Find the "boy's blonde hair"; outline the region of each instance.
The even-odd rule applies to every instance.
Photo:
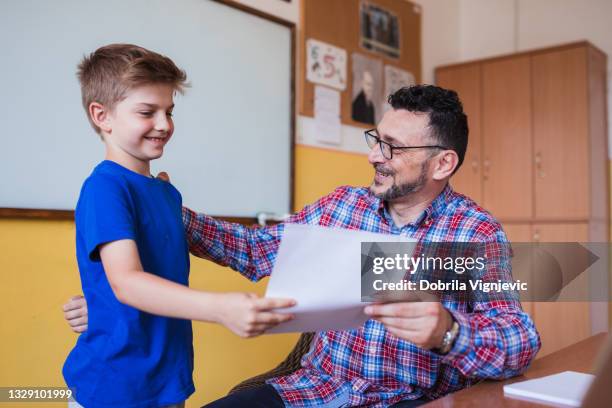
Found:
[[[101,134],[100,128],[94,124],[89,114],[89,105],[93,102],[98,102],[111,111],[116,104],[125,98],[127,91],[141,85],[161,83],[172,85],[176,91],[183,93],[185,87],[188,87],[186,73],[175,65],[170,58],[138,46],[130,44],[111,44],[99,48],[88,56],[85,56],[78,66],[77,75],[81,86],[82,102],[91,125],[97,133]]]

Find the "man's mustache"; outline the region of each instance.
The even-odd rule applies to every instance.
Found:
[[[386,168],[381,165],[375,165],[373,166],[375,170],[376,171],[384,175],[392,175],[395,173],[390,169]]]

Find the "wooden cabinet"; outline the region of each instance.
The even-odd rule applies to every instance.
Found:
[[[567,221],[577,222],[609,219],[607,173],[606,56],[587,42],[437,68],[436,79],[441,86],[456,90],[462,99],[470,128],[470,139],[465,164],[451,180],[451,184],[459,191],[472,197],[501,221],[521,222],[544,221],[550,222]]]
[[[580,47],[560,51],[537,54],[532,57],[533,93],[533,121],[534,147],[535,217],[551,219],[587,219],[589,215],[589,166],[588,102],[587,47]]]
[[[533,235],[531,225],[528,223],[510,223],[502,225],[505,233],[507,237],[510,242],[524,243],[531,242]],[[521,302],[523,310],[529,314],[534,319],[534,302],[526,302]]]
[[[541,357],[591,336],[590,303],[574,301],[570,302],[556,301],[558,302],[532,302],[532,313],[541,336],[542,348],[537,357]],[[539,224],[535,223],[533,227],[533,237],[541,242],[587,242],[589,237],[589,228],[587,223],[569,223]],[[588,295],[584,289],[588,288],[587,275],[581,275],[561,291],[561,296],[570,292],[574,294],[574,299],[588,299]]]
[[[435,71],[438,85],[457,91],[463,102],[471,132],[476,129],[475,146],[470,146],[470,158],[450,181],[457,191],[470,195],[501,222],[511,242],[573,242],[608,241],[609,231],[609,192],[607,159],[606,82],[606,55],[586,42],[441,67]],[[529,302],[522,305],[532,316],[543,340],[542,356],[590,336],[596,320],[601,321],[602,316],[593,316],[593,313],[607,313],[586,302]],[[569,285],[563,291],[578,290]]]
[[[453,187],[465,194],[477,202],[482,203],[482,170],[481,159],[482,155],[481,146],[481,65],[466,65],[453,70],[440,71],[437,77],[438,84],[445,88],[452,88],[460,95],[464,106],[464,110],[468,118],[469,136],[468,146],[462,167],[453,177]]]
[[[532,242],[533,235],[530,223],[520,223],[516,224],[510,223],[504,223],[503,228],[507,237],[510,242]]]
[[[484,141],[483,142],[483,198],[482,205],[500,219],[523,220],[532,217],[532,158],[531,149],[532,139],[531,134],[530,57],[522,57],[494,61],[483,64],[482,116]]]

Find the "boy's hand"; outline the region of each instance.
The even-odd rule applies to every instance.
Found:
[[[80,295],[78,296],[74,296],[65,304],[63,306],[64,317],[73,331],[77,333],[81,333],[87,330],[88,324],[88,313],[86,299]]]
[[[257,336],[280,323],[293,319],[293,315],[285,313],[278,313],[272,310],[294,306],[297,303],[291,299],[267,298],[261,298],[252,293],[240,293],[236,292],[219,294],[220,298],[218,304],[219,308],[218,321],[239,336],[247,338]]]

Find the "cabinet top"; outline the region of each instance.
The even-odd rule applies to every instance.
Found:
[[[582,41],[574,42],[565,44],[528,50],[516,52],[517,53],[504,54],[475,60],[471,60],[463,62],[449,64],[441,66],[435,68],[436,73],[438,71],[454,68],[465,66],[478,64],[511,58],[515,58],[519,56],[534,56],[534,55],[559,51],[576,48],[587,48],[601,55],[607,61],[607,54],[588,41],[584,40]]]

